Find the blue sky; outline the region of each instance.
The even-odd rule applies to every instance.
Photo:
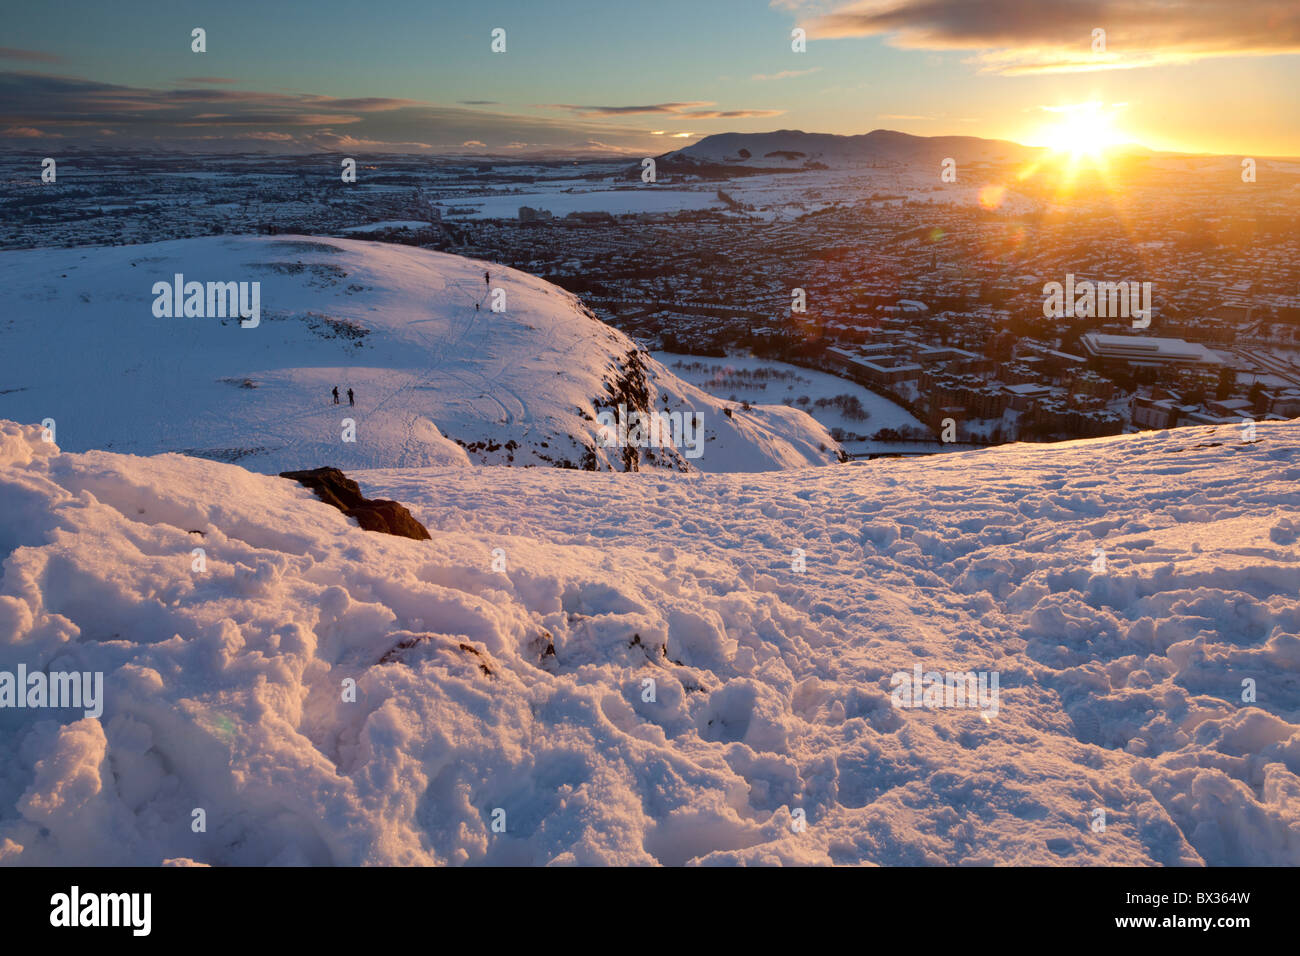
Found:
[[[17,6],[7,12],[0,75],[0,136],[12,139],[244,146],[536,152],[601,149],[662,151],[712,132],[787,128],[854,134],[884,127],[922,134],[969,134],[1040,142],[1062,106],[1098,102],[1125,137],[1158,148],[1300,154],[1294,91],[1299,86],[1300,4],[1270,0],[1200,0],[1199,4],[1046,0],[1027,6],[1012,0],[858,0],[657,0],[651,3],[544,0],[316,2],[77,2]],[[1100,62],[1088,45],[1091,24],[1109,24],[1111,60]],[[789,31],[798,24],[809,30],[808,52],[791,52]],[[190,30],[199,25],[207,31],[207,53],[190,51]],[[491,53],[491,29],[507,30],[507,53]]]

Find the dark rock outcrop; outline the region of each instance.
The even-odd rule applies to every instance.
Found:
[[[323,467],[317,469],[283,472],[279,476],[297,481],[313,491],[320,500],[337,508],[345,514],[356,519],[361,528],[421,540],[431,540],[429,532],[409,511],[405,506],[397,502],[383,499],[367,499],[362,495],[358,484],[334,467]]]

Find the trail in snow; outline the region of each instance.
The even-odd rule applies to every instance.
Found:
[[[0,329],[0,416],[29,422],[55,418],[59,440],[70,449],[106,448],[141,453],[179,450],[270,472],[330,464],[347,469],[467,460],[463,446],[474,446],[474,462],[571,467],[588,455],[594,468],[624,467],[621,450],[599,447],[596,402],[607,398],[605,376],[637,347],[632,340],[592,319],[577,298],[535,277],[499,266],[492,269],[492,287],[506,291],[507,311],[483,316],[491,295],[483,282],[484,263],[429,251],[354,240],[282,236],[274,237],[212,237],[135,246],[0,252],[0,284],[10,291],[6,321]],[[689,463],[677,452],[638,460],[641,467],[747,470],[781,469],[834,462],[840,449],[825,429],[803,413],[782,409],[733,410],[646,358],[647,382],[656,397],[704,416],[707,454]],[[180,273],[195,281],[258,281],[263,315],[257,328],[243,329],[231,318],[153,316],[153,285]],[[333,406],[327,396],[335,384],[354,387],[358,406]],[[356,441],[344,441],[342,418],[354,419]],[[97,380],[113,383],[108,397],[84,386]]]
[[[0,666],[105,672],[104,714],[0,710],[0,860],[28,863],[154,863],[177,856],[208,863],[469,863],[1300,864],[1300,422],[1258,425],[1259,442],[1242,443],[1238,429],[1198,428],[1052,446],[1010,446],[943,457],[751,475],[611,474],[492,468],[358,472],[365,493],[406,502],[434,536],[423,543],[363,531],[293,483],[194,458],[59,453],[32,428],[0,425]],[[997,707],[897,707],[894,676],[915,669],[998,674]],[[192,808],[207,809],[208,833],[190,832]],[[191,571],[193,547],[206,549],[207,571]]]

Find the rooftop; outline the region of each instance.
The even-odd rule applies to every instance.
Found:
[[[1118,335],[1091,332],[1081,336],[1080,343],[1089,354],[1104,359],[1121,360],[1140,365],[1185,364],[1220,365],[1222,360],[1212,351],[1199,343],[1190,343],[1181,339]]]

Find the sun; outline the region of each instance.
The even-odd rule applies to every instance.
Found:
[[[1098,103],[1089,103],[1076,106],[1053,108],[1061,116],[1058,121],[1043,128],[1037,137],[1042,145],[1077,160],[1085,157],[1095,159],[1125,141],[1125,137],[1116,126],[1114,114],[1106,110]]]

